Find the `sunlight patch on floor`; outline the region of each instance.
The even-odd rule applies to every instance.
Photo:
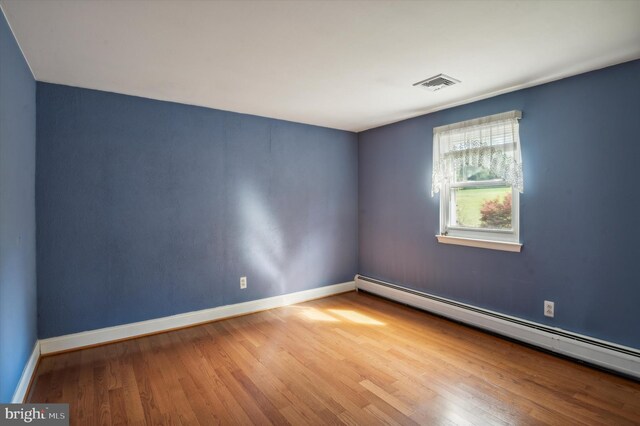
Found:
[[[355,323],[369,325],[385,325],[385,323],[381,322],[370,317],[360,313],[352,310],[334,309],[329,309],[327,310],[333,314]]]
[[[333,322],[340,322],[340,320],[320,310],[313,308],[307,308],[302,311],[302,315],[308,319],[316,321]]]

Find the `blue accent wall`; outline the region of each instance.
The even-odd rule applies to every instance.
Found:
[[[36,301],[35,204],[36,83],[2,12],[0,10],[0,403],[10,401],[35,344],[37,336],[36,327],[37,322]]]
[[[39,336],[44,338],[273,296],[353,280],[357,267],[357,134],[348,132],[192,106],[59,85],[37,83],[37,191]],[[248,289],[239,289],[240,276],[248,277]]]
[[[359,136],[359,270],[361,274],[488,309],[634,347],[640,349],[640,266],[638,245],[640,237],[640,60],[437,112],[363,132]],[[439,228],[439,196],[430,197],[433,127],[516,109],[523,111],[520,125],[526,189],[521,198],[521,239],[524,245],[522,253],[511,253],[437,243],[435,236]],[[555,301],[555,319],[543,317],[543,300]]]

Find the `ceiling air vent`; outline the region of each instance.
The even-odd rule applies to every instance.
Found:
[[[448,86],[450,86],[460,82],[461,81],[443,74],[439,74],[437,75],[413,84],[413,86],[418,86],[431,91],[436,91]]]

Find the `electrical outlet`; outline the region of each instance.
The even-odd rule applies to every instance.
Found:
[[[246,289],[247,287],[247,278],[245,277],[240,277],[240,288],[242,289]]]
[[[546,317],[550,317],[553,318],[554,316],[554,302],[545,300],[544,303],[544,314]]]

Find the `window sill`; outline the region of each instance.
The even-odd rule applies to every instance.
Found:
[[[512,252],[521,252],[522,244],[518,243],[494,241],[486,240],[457,237],[442,235],[435,235],[439,243],[458,245],[480,248]]]

